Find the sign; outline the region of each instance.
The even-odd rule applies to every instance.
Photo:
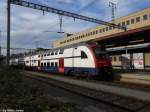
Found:
[[[143,61],[144,57],[143,59],[143,53],[137,53],[133,54],[133,64],[135,69],[144,69],[144,59]]]

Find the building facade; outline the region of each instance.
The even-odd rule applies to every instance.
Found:
[[[91,28],[84,31],[79,32],[69,36],[65,35],[67,36],[65,36],[61,39],[57,40],[52,43],[53,48],[57,48],[62,47],[69,45],[75,44],[80,42],[84,42],[92,40],[99,38],[100,38],[114,34],[120,33],[125,31],[124,30],[111,27],[103,25],[100,25],[94,28]],[[144,27],[149,26],[150,26],[150,8],[146,8],[148,9],[145,9],[141,11],[130,14],[126,16],[124,16],[120,18],[116,19],[114,23],[121,26],[126,26],[127,28],[127,30],[131,30]]]

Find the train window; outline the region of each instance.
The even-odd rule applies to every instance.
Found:
[[[59,52],[55,52],[55,55],[59,54],[57,53]]]
[[[36,60],[34,60],[34,63],[36,63]]]
[[[64,50],[61,49],[59,53],[59,54],[63,54]]]
[[[58,67],[58,63],[56,61],[55,63],[55,67]]]
[[[88,58],[86,53],[83,51],[81,51],[81,59],[85,59]]]
[[[43,63],[41,63],[41,67],[43,67]]]
[[[47,54],[47,56],[50,56],[50,54]]]
[[[131,19],[131,24],[134,24],[135,20],[133,19]]]
[[[137,17],[136,20],[136,22],[140,22],[140,17]]]
[[[54,62],[51,62],[51,67],[54,67]]]
[[[54,52],[51,52],[51,55],[54,55]]]
[[[46,67],[46,63],[44,63],[44,67]]]
[[[48,67],[50,67],[50,63],[48,61],[47,66]]]
[[[143,20],[147,20],[148,19],[148,15],[147,14],[143,16]]]
[[[116,57],[114,55],[114,61],[117,61]]]
[[[130,21],[128,19],[126,22],[127,25],[130,25]]]

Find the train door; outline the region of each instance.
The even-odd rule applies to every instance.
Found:
[[[64,59],[62,58],[60,59],[59,60],[59,73],[64,73]]]

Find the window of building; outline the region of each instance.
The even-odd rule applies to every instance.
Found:
[[[96,30],[96,34],[98,34],[98,30]]]
[[[55,67],[58,67],[58,63],[56,61],[55,63]]]
[[[112,57],[110,57],[111,62],[112,61]]]
[[[81,59],[85,59],[88,58],[86,53],[83,51],[81,51]]]
[[[47,66],[48,67],[50,67],[50,63],[48,61]]]
[[[106,31],[110,30],[109,29],[109,27],[106,27]]]
[[[136,19],[136,23],[139,22],[140,22],[140,17],[137,17]]]
[[[135,19],[131,19],[131,24],[134,24],[135,23]]]
[[[43,57],[43,55],[40,56]]]
[[[125,22],[122,22],[122,26],[125,26]]]
[[[51,62],[51,67],[54,67],[54,62]]]
[[[109,30],[112,30],[112,28],[113,27],[109,26]]]
[[[44,67],[46,67],[46,63],[44,63]]]
[[[100,29],[99,32],[100,34],[102,31],[102,29]]]
[[[103,28],[103,32],[105,32],[105,28]]]
[[[130,25],[130,21],[128,19],[126,22],[127,25]]]
[[[147,14],[143,16],[143,20],[147,20],[148,19],[148,15]]]
[[[95,35],[95,31],[93,31],[93,35]]]
[[[40,57],[40,55],[37,56]]]
[[[118,22],[118,26],[121,26],[120,22],[119,24]]]
[[[43,63],[41,63],[41,67],[43,67]]]
[[[44,57],[46,57],[46,54],[44,54]]]
[[[116,61],[117,60],[115,56],[114,57],[114,61]]]

